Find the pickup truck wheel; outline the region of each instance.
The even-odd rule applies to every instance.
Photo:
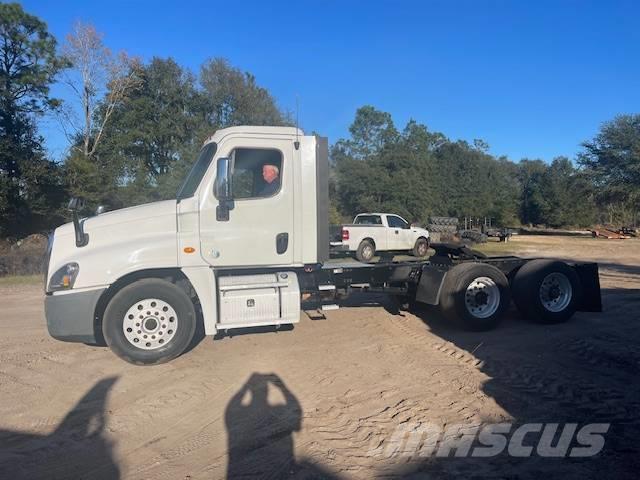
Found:
[[[510,293],[508,280],[502,272],[494,266],[480,263],[462,263],[452,268],[447,274],[443,283],[440,301],[440,307],[444,316],[450,320],[460,323],[466,329],[477,331],[488,330],[495,327],[501,320],[510,302]]]
[[[577,274],[570,266],[563,262],[554,260],[539,259],[528,262],[519,269],[513,279],[513,289],[514,301],[519,311],[528,319],[535,322],[549,324],[565,322],[574,314],[581,298],[582,293],[581,284]]]
[[[374,257],[375,253],[375,248],[371,241],[367,240],[363,240],[358,247],[356,251],[356,257],[358,261],[365,262],[369,262]]]
[[[417,257],[422,258],[427,256],[429,247],[429,241],[423,238],[419,238],[416,242],[413,249],[413,256]]]
[[[128,362],[139,365],[148,365],[164,363],[178,356],[188,347],[194,336],[196,324],[196,316],[193,304],[185,292],[172,283],[159,279],[143,279],[128,285],[114,295],[105,310],[102,326],[103,334],[107,344],[116,355]]]

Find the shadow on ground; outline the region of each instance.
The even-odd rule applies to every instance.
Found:
[[[636,446],[640,434],[640,384],[638,377],[640,367],[640,296],[636,290],[609,288],[602,291],[605,313],[578,313],[569,322],[558,325],[541,325],[525,321],[513,307],[509,312],[503,324],[489,332],[465,332],[451,325],[433,308],[422,308],[415,312],[424,322],[425,329],[445,340],[454,352],[450,357],[453,361],[457,354],[475,357],[479,369],[489,377],[482,387],[483,393],[497,402],[511,418],[513,432],[523,424],[543,424],[560,424],[550,445],[557,445],[564,425],[575,422],[577,431],[587,424],[610,424],[604,438],[604,447],[596,456],[581,458],[540,456],[537,446],[542,433],[531,432],[524,440],[523,445],[533,447],[532,455],[520,458],[505,453],[489,458],[455,458],[452,453],[446,458],[431,457],[409,463],[391,476],[415,478],[450,478],[464,476],[479,478],[538,478],[542,476],[573,478],[636,478],[640,467],[640,449]],[[615,274],[640,274],[640,266],[602,265]],[[388,312],[404,315],[391,300],[380,298]],[[569,449],[582,446],[574,434]],[[473,446],[481,446],[476,439]]]
[[[36,435],[18,431],[0,430],[0,478],[11,479],[36,479],[101,478],[116,479],[120,477],[120,470],[113,457],[113,444],[105,434],[105,407],[109,392],[117,380],[117,377],[110,377],[97,382],[80,400],[50,435]]]
[[[297,460],[294,454],[293,432],[301,430],[302,408],[297,398],[277,375],[254,373],[228,403],[225,413],[225,422],[228,438],[228,460],[227,479],[246,478],[301,478],[308,479],[337,478],[327,470],[320,466]],[[269,403],[269,389],[276,389],[284,399],[284,403]]]

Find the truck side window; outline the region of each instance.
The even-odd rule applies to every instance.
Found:
[[[378,215],[358,215],[356,219],[355,220],[354,224],[377,225],[382,225],[381,217]]]
[[[399,217],[395,216],[387,216],[387,219],[389,227],[393,228],[397,228],[404,229],[408,228],[408,223]]]
[[[235,199],[262,198],[273,196],[280,192],[282,173],[282,154],[279,150],[246,148],[238,148],[233,151],[233,171],[232,175],[233,195]]]

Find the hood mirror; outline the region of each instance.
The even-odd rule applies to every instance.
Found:
[[[68,204],[68,208],[72,213],[72,219],[74,227],[75,238],[75,242],[77,247],[82,247],[87,245],[89,241],[89,236],[83,230],[83,225],[80,221],[78,211],[83,209],[85,206],[85,202],[83,198],[77,197],[72,197]]]

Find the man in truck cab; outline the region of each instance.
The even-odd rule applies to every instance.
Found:
[[[279,190],[280,186],[279,169],[276,165],[270,164],[264,164],[262,168],[262,173],[263,179],[265,183],[259,193],[259,197],[268,197],[273,195]]]

